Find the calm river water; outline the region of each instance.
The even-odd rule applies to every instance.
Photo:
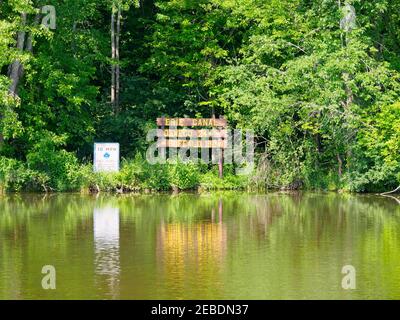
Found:
[[[212,195],[204,194],[109,196],[57,195],[43,196],[33,195],[0,196],[0,299],[373,299],[400,299],[400,205],[393,199],[369,195],[341,195],[332,193],[262,194],[221,193]],[[56,271],[56,290],[43,290],[41,283],[44,276],[41,272],[44,265],[54,266]],[[351,264],[356,270],[356,290],[342,289],[342,267]]]

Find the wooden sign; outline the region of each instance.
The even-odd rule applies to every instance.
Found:
[[[228,148],[227,141],[227,130],[222,128],[227,128],[227,120],[223,118],[203,118],[199,119],[195,118],[163,118],[157,118],[157,126],[161,127],[157,132],[157,136],[160,138],[157,143],[158,147],[165,148],[193,148],[216,149],[222,149],[222,156],[224,153],[224,149]],[[218,164],[219,168],[219,175],[221,179],[223,176],[223,155],[219,160]],[[210,130],[206,129],[176,129],[176,127],[203,127],[214,128]],[[164,127],[174,127],[172,128],[166,128]],[[190,137],[190,140],[185,139]]]
[[[192,118],[157,118],[157,125],[162,127],[166,126],[195,127],[201,126],[208,127],[227,127],[227,120],[222,118],[204,118],[200,119]]]
[[[159,129],[157,132],[157,136],[159,137],[178,138],[227,138],[228,133],[226,129],[197,129],[199,130],[191,129]]]
[[[162,139],[164,140],[159,140],[157,146],[159,147],[182,148],[219,148],[219,149],[223,148],[227,148],[227,141],[225,140],[201,140],[203,139],[196,140],[170,139]]]

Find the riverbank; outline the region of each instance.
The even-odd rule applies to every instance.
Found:
[[[81,192],[86,193],[109,192],[119,193],[191,190],[243,190],[249,187],[249,176],[235,175],[235,168],[231,165],[224,165],[224,179],[219,178],[217,166],[209,166],[205,164],[184,163],[180,162],[150,165],[139,153],[134,159],[122,161],[120,171],[116,173],[95,173],[91,164],[79,164],[77,160],[66,153],[60,157],[39,163],[25,163],[12,159],[0,158],[0,192]]]
[[[379,188],[372,186],[361,188],[354,187],[346,176],[340,178],[332,172],[313,172],[288,176],[276,169],[263,165],[259,163],[252,172],[246,175],[237,174],[237,167],[230,165],[224,165],[224,173],[223,178],[219,177],[218,166],[201,163],[187,163],[170,161],[165,164],[149,164],[140,153],[130,160],[122,159],[120,172],[114,173],[94,173],[92,164],[81,164],[73,154],[62,150],[44,154],[36,153],[32,154],[25,162],[0,156],[0,193],[17,192],[37,192],[41,193],[64,192],[99,193],[99,192],[120,193],[142,192],[144,193],[169,191],[174,192],[189,190],[201,191],[234,190],[260,191],[271,190],[311,190],[318,191],[363,192],[372,192],[377,193],[392,190],[399,184],[396,180]]]

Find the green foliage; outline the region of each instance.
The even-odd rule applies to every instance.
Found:
[[[357,170],[349,177],[351,182],[350,185],[351,190],[358,191],[368,191],[366,190],[379,191],[386,190],[396,187],[400,182],[399,176],[400,172],[400,102],[389,106],[385,106],[376,112],[375,116],[370,116],[366,117],[367,126],[358,133],[358,142],[356,150],[358,156],[358,160],[355,164]]]
[[[41,173],[49,177],[48,186],[51,190],[62,191],[67,191],[79,189],[81,182],[80,167],[77,159],[74,154],[66,151],[60,148],[65,144],[66,137],[59,137],[51,134],[38,138],[38,143],[35,143],[31,151],[27,155],[27,167],[31,170]]]
[[[121,170],[117,176],[118,181],[125,191],[131,191],[147,189],[160,191],[169,189],[168,166],[158,164],[154,165],[151,165],[143,158],[141,154],[136,154],[135,158],[130,161],[125,160],[123,161]]]
[[[45,191],[45,187],[48,182],[49,178],[48,176],[42,173],[32,170],[26,168],[24,164],[16,160],[12,159],[8,159],[4,157],[0,157],[0,193],[4,192],[33,191]]]
[[[225,173],[222,179],[219,177],[218,173],[214,172],[208,172],[205,174],[200,176],[200,185],[202,189],[207,190],[240,190],[246,188],[248,184],[247,177],[245,176],[238,176],[231,173]]]
[[[47,3],[57,8],[57,30],[47,30],[34,20],[42,1],[0,1],[0,129],[2,165],[2,185],[4,190],[77,191],[82,189],[113,191],[192,189],[199,186],[206,189],[264,188],[293,188],[343,189],[366,192],[391,189],[399,184],[400,168],[399,162],[400,30],[400,0],[354,0],[346,2],[354,6],[357,18],[355,28],[349,32],[340,28],[344,2],[292,0],[196,0],[105,1],[91,0],[51,0]],[[155,126],[155,118],[163,115],[208,117],[213,114],[226,116],[232,128],[253,129],[257,136],[257,167],[250,178],[238,177],[227,166],[224,180],[219,179],[215,167],[207,169],[204,165],[184,164],[150,165],[138,154],[143,153],[147,145],[145,138],[148,129]],[[109,103],[110,81],[110,35],[110,17],[112,4],[121,5],[122,13],[120,41],[121,90],[119,111],[115,112]],[[94,174],[91,167],[92,143],[96,141],[120,141],[123,160],[119,174]],[[16,60],[22,61],[23,71],[16,96],[10,95],[10,65]],[[18,30],[33,38],[33,50],[17,50],[16,43]],[[23,24],[22,13],[27,13],[27,22]]]
[[[399,168],[391,159],[377,164],[374,170],[368,154],[357,152],[363,144],[357,138],[359,132],[364,130],[366,122],[378,130],[377,136],[382,135],[374,118],[378,107],[395,103],[400,93],[400,69],[382,59],[383,52],[387,53],[396,48],[379,48],[377,36],[372,30],[372,23],[383,30],[395,21],[383,22],[391,5],[386,0],[372,4],[362,1],[353,2],[357,13],[357,28],[347,33],[339,28],[340,9],[336,3],[334,7],[325,1],[295,1],[290,3],[269,1],[252,14],[243,9],[236,12],[246,12],[246,19],[258,21],[257,26],[250,30],[248,40],[242,44],[242,57],[230,65],[219,68],[219,85],[213,88],[213,95],[217,96],[229,119],[239,127],[246,128],[250,124],[266,140],[265,153],[269,160],[268,174],[262,173],[266,186],[285,188],[295,185],[326,189],[346,187],[354,183],[354,176],[364,179],[358,185],[374,180],[384,188],[394,183],[393,175]],[[374,178],[372,171],[368,179],[362,172],[368,169],[380,174]],[[371,184],[363,188],[350,188],[362,191],[373,190]],[[374,145],[377,140],[368,135],[369,142]],[[365,10],[364,6],[376,13],[375,17]],[[243,7],[257,2],[248,0]]]
[[[199,185],[199,173],[198,168],[196,164],[190,163],[183,163],[179,160],[170,166],[169,172],[170,182],[172,186],[181,190],[194,189]]]

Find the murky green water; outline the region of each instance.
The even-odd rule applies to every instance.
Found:
[[[317,193],[253,195],[229,193],[218,195],[184,195],[98,196],[67,195],[41,196],[18,196],[0,197],[0,299],[255,299],[331,299],[400,298],[400,205],[391,198]],[[356,290],[342,290],[342,268],[347,264],[356,268]],[[41,283],[44,276],[41,272],[44,265],[54,265],[56,272],[56,290],[43,290]]]

